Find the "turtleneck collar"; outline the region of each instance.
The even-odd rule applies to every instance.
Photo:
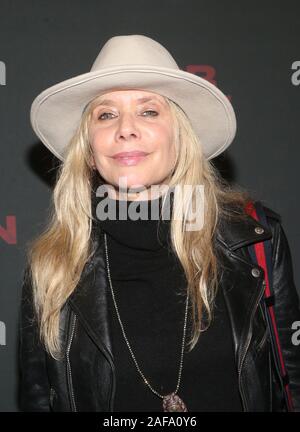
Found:
[[[113,199],[107,196],[103,197],[97,197],[96,201],[93,206],[93,214],[97,221],[96,226],[110,236],[118,243],[126,247],[133,249],[147,251],[162,251],[166,248],[170,248],[170,221],[172,213],[172,205],[173,203],[172,194],[166,198],[166,208],[170,207],[170,214],[164,213],[167,216],[161,216],[163,196],[158,198],[146,201],[137,201]],[[113,215],[114,219],[111,217],[104,220],[104,214]],[[136,220],[131,219],[134,214]],[[109,214],[109,209],[113,212]]]

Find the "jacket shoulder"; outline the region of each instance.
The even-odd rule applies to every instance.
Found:
[[[281,223],[282,222],[282,218],[280,214],[269,207],[263,204],[262,205],[263,209],[267,217],[267,218],[275,220]]]
[[[272,243],[274,244],[275,237],[277,237],[275,234],[279,232],[282,228],[282,219],[281,215],[270,207],[266,205],[261,201],[259,201],[260,204],[267,220],[268,227],[272,235]]]

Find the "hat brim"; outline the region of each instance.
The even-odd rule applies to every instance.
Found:
[[[39,94],[34,100],[31,107],[30,120],[34,131],[48,149],[63,162],[65,149],[77,129],[85,106],[100,93],[112,91],[118,89],[138,89],[157,93],[167,97],[177,103],[187,115],[201,143],[205,157],[209,159],[216,157],[230,145],[234,138],[236,131],[236,118],[232,105],[228,99],[217,87],[206,80],[194,74],[188,72],[161,67],[148,67],[144,65],[132,65],[128,66],[118,66],[89,72],[66,80],[48,88]]]

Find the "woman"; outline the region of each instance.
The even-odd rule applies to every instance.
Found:
[[[114,36],[103,46],[90,72],[60,83],[42,92],[32,104],[31,119],[34,130],[48,148],[62,161],[53,195],[53,211],[47,229],[31,244],[23,283],[20,356],[21,374],[21,410],[30,411],[284,411],[282,386],[274,368],[268,329],[262,306],[264,270],[252,262],[247,246],[270,238],[273,246],[273,283],[276,301],[275,307],[283,353],[289,377],[294,409],[300,409],[300,390],[299,349],[291,343],[292,323],[300,319],[298,298],[293,279],[292,263],[288,243],[277,213],[264,206],[270,229],[247,214],[245,208],[251,197],[244,191],[232,188],[222,180],[209,160],[223,152],[233,140],[236,128],[234,110],[225,95],[206,80],[179,69],[169,52],[156,41],[142,35]],[[160,217],[153,217],[152,208]]]

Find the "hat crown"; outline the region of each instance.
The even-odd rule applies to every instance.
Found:
[[[104,45],[100,51],[91,68],[91,72],[107,68],[122,66],[140,65],[155,66],[176,69],[180,69],[168,50],[159,43],[149,37],[142,35],[126,35],[124,36],[115,36],[109,39]]]

